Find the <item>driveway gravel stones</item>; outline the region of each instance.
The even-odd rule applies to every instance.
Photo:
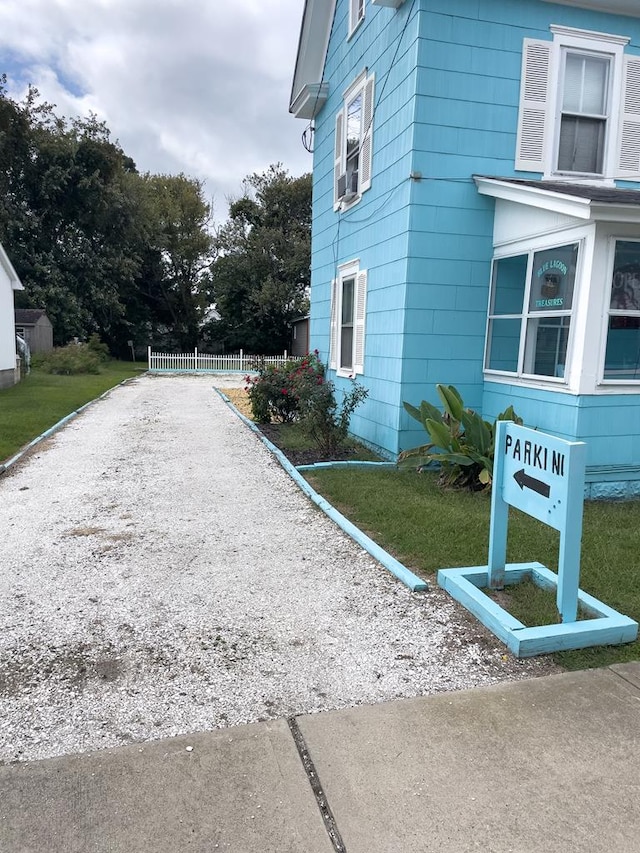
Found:
[[[254,434],[236,416],[212,388],[238,381],[208,376],[143,376],[104,396],[0,479],[0,762],[25,761],[253,721],[436,692],[549,673],[554,667],[543,659],[521,662],[506,655],[504,648],[442,592],[411,593],[344,534],[305,497]]]

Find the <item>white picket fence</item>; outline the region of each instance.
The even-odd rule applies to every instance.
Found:
[[[242,350],[237,354],[223,355],[215,355],[199,353],[197,349],[190,353],[164,353],[154,352],[148,347],[148,368],[150,372],[196,372],[200,373],[213,372],[249,372],[257,370],[259,365],[265,365],[282,366],[289,358],[287,351],[281,356],[272,356],[266,357],[247,354]]]

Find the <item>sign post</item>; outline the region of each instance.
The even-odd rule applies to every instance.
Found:
[[[492,493],[492,510],[488,562],[486,566],[444,569],[438,571],[438,583],[500,638],[517,657],[524,657],[566,649],[631,642],[638,637],[638,624],[579,589],[580,555],[584,493],[586,446],[581,442],[571,442],[505,421],[497,424]],[[506,563],[509,506],[518,509],[559,531],[560,543],[557,575],[539,562]],[[556,598],[561,624],[525,626],[483,591],[487,588],[496,589],[519,582],[528,577],[539,587],[556,590]],[[586,618],[577,620],[578,604]]]
[[[489,587],[495,589],[504,586],[509,504],[561,532],[558,571],[557,607],[563,622],[574,622],[577,616],[586,452],[586,445],[582,442],[570,442],[509,422],[498,422],[496,437],[489,553]]]

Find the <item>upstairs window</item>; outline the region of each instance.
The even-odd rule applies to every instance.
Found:
[[[345,162],[346,186],[357,192],[360,160],[361,143],[363,132],[363,118],[362,114],[363,98],[363,91],[359,90],[357,94],[346,106],[346,155]]]
[[[567,360],[579,244],[575,243],[498,259],[494,261],[484,370],[523,376],[564,379]]]
[[[354,83],[345,94],[343,106],[336,116],[334,163],[334,209],[356,203],[371,184],[374,78],[363,73]]]
[[[349,0],[349,30],[348,35],[350,37],[365,17],[365,0]]]
[[[605,162],[605,146],[609,121],[611,62],[609,57],[569,51],[563,53],[563,77],[559,123],[559,137],[557,163],[557,172],[603,175]]]
[[[516,148],[516,170],[544,173],[545,178],[623,179],[636,180],[640,178],[640,56],[624,56],[624,47],[629,38],[552,26],[554,42],[524,39],[520,103]]]

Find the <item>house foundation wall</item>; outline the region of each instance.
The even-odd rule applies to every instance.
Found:
[[[0,389],[11,387],[19,381],[19,372],[17,368],[11,368],[9,369],[0,370]]]

